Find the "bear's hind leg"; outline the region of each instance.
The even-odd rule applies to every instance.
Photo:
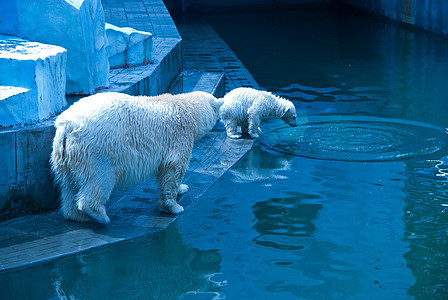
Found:
[[[79,210],[76,205],[75,199],[78,189],[69,180],[61,181],[61,210],[63,215],[66,219],[75,221],[84,222],[89,220],[86,214]]]
[[[236,139],[241,138],[241,135],[237,133],[237,127],[238,125],[236,120],[233,119],[229,120],[223,121],[226,128],[227,135],[229,138]]]
[[[112,177],[114,176],[104,173],[99,176],[85,181],[85,184],[81,187],[79,192],[77,195],[77,204],[78,208],[82,211],[92,220],[99,223],[103,224],[107,224],[110,222],[110,218],[107,216],[105,205],[108,200],[115,184],[115,181]]]

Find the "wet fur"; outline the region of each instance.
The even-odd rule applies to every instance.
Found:
[[[253,138],[259,137],[259,126],[262,119],[269,117],[276,117],[280,118],[286,123],[293,127],[297,126],[296,118],[297,116],[295,108],[292,102],[275,95],[269,92],[256,90],[251,88],[236,88],[224,96],[224,103],[221,107],[220,111],[221,119],[226,128],[227,136],[231,138],[240,138],[241,134],[237,133],[237,127],[240,126],[243,134],[247,133]]]
[[[215,125],[222,100],[218,101],[214,96],[203,92],[193,92],[188,94],[174,95],[167,94],[154,97],[134,96],[118,93],[101,93],[81,99],[60,115],[55,122],[56,130],[50,162],[55,178],[61,189],[61,209],[65,218],[77,221],[86,221],[90,219],[104,224],[110,221],[106,213],[105,205],[114,187],[124,187],[138,183],[152,175],[156,177],[160,210],[169,213],[178,214],[184,210],[177,202],[177,194],[187,192],[188,186],[181,184],[190,159],[194,141],[200,138]]]

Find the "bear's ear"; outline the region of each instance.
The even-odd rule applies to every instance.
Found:
[[[215,107],[219,109],[223,104],[224,103],[224,99],[222,98],[218,99],[217,99],[214,104]]]
[[[281,117],[281,119],[284,115],[285,117],[285,115],[289,110],[290,112],[290,109],[292,108],[288,107],[286,109],[285,108]]]

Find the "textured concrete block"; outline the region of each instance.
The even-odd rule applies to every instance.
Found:
[[[0,35],[0,84],[5,85],[0,87],[0,126],[8,126],[33,122],[45,119],[58,112],[66,105],[65,92],[65,87],[66,79],[65,75],[66,61],[66,50],[61,47],[32,42],[12,36]]]
[[[105,25],[104,14],[100,0],[41,0],[37,1],[19,0],[8,0],[6,5],[3,0],[0,9],[0,32],[19,36],[34,41],[61,46],[68,50],[67,71],[67,94],[89,94],[94,93],[96,89],[108,86],[108,78],[109,64],[106,50],[107,44],[107,39],[105,31]]]
[[[153,45],[151,33],[140,31],[127,27],[122,28],[106,23],[106,32],[109,44],[108,52],[110,67],[113,68],[128,66],[133,66],[145,64],[151,62]]]

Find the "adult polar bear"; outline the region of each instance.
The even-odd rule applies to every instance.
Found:
[[[284,122],[293,127],[297,126],[297,116],[295,108],[292,102],[265,91],[259,91],[252,88],[235,88],[224,96],[224,103],[221,107],[220,112],[221,118],[226,128],[227,136],[231,138],[239,138],[242,136],[237,133],[237,127],[240,126],[243,134],[248,133],[253,138],[257,138],[261,119],[268,117],[280,117]]]
[[[166,94],[154,97],[136,96],[110,92],[97,94],[81,99],[60,115],[55,122],[56,130],[50,162],[57,182],[61,190],[61,209],[66,219],[86,222],[89,218],[100,223],[107,224],[110,220],[106,213],[105,205],[114,187],[122,187],[137,183],[151,175],[155,175],[158,187],[159,210],[178,215],[184,208],[177,203],[177,195],[188,191],[188,186],[181,183],[190,159],[194,141],[200,138],[217,123],[219,109],[223,102],[210,94],[203,92],[195,92],[177,95]]]

